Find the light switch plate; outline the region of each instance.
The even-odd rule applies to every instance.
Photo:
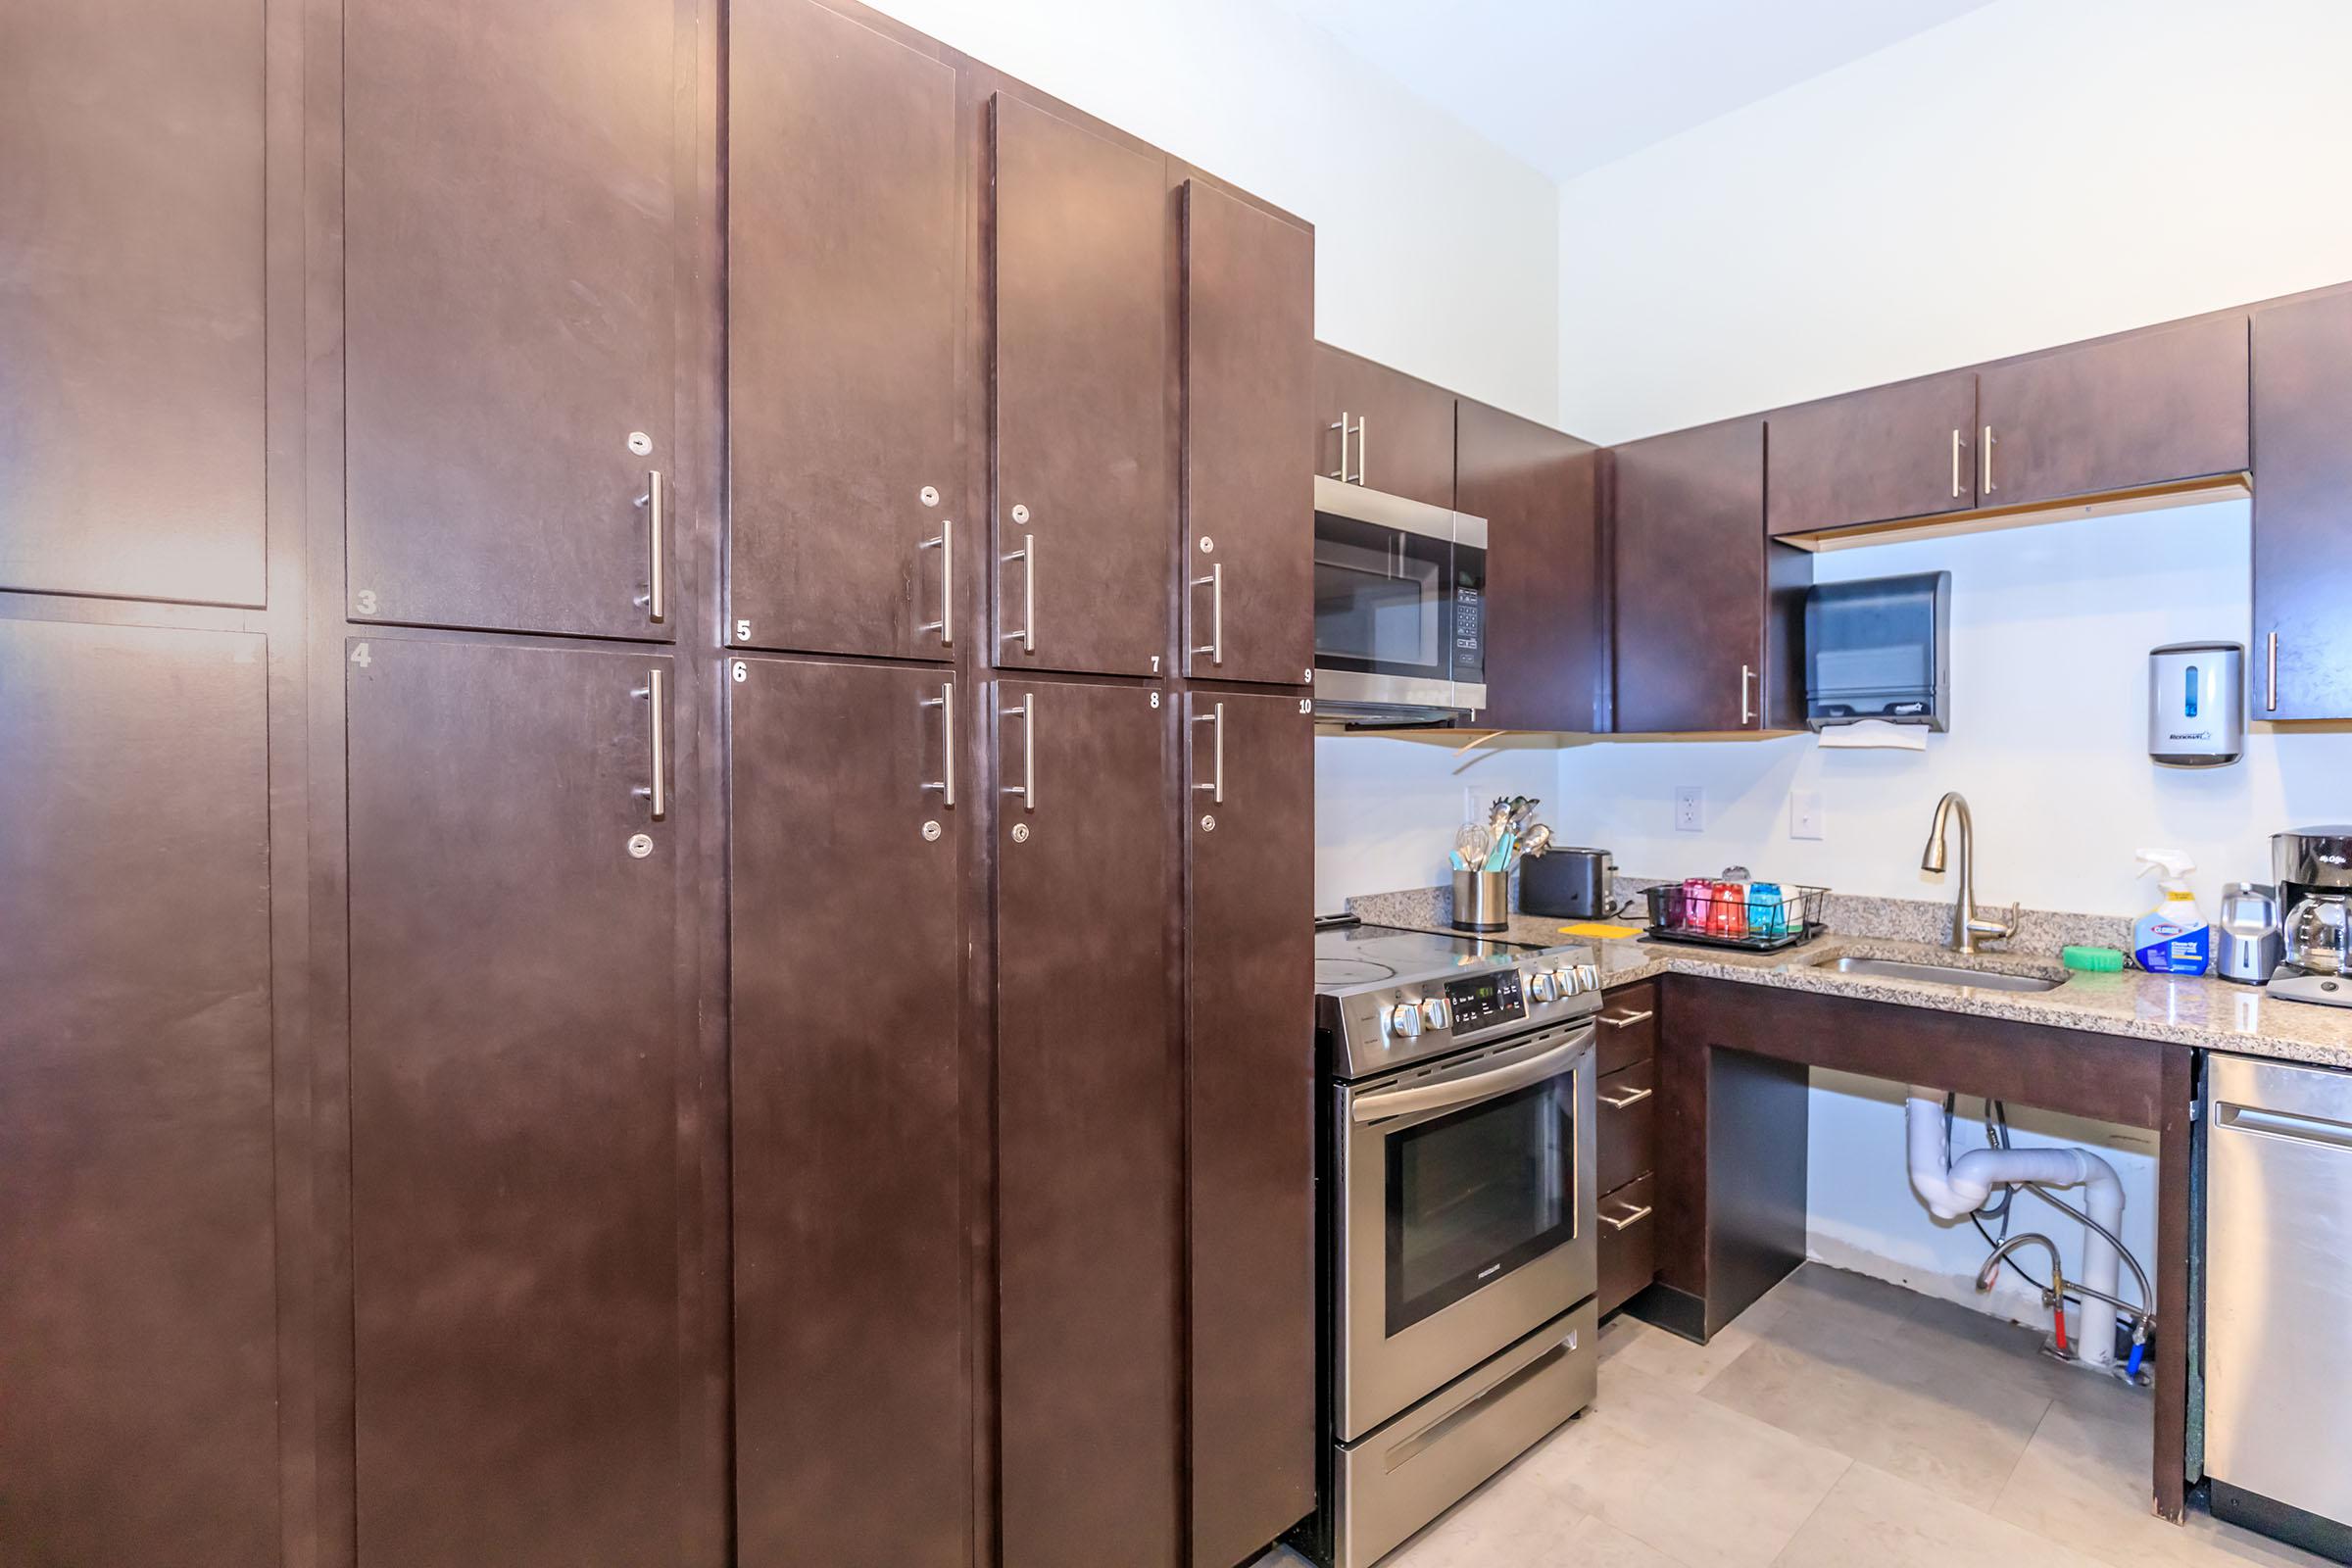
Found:
[[[1675,827],[1677,831],[1696,833],[1704,831],[1704,788],[1697,786],[1679,786],[1675,792]]]
[[[1820,840],[1825,837],[1822,796],[1817,792],[1793,792],[1789,799],[1789,838],[1801,840]]]

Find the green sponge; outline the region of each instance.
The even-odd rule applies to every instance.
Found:
[[[2108,947],[2088,946],[2067,946],[2061,951],[2061,961],[2065,967],[2072,970],[2090,972],[2121,972],[2126,966],[2126,955],[2120,950]]]

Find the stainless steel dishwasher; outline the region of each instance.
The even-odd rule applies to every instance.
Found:
[[[2287,1065],[2218,1054],[2207,1057],[2205,1464],[2214,1515],[2352,1563],[2352,1072]]]

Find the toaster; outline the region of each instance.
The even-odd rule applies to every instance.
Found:
[[[1610,852],[1592,848],[1554,848],[1521,864],[1518,907],[1524,914],[1580,919],[1602,919],[1610,913],[1614,863]]]

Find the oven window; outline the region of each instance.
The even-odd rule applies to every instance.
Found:
[[[1530,1087],[1396,1133],[1387,1137],[1387,1332],[1392,1336],[1547,1252],[1574,1235],[1574,1150],[1573,1074],[1565,1073]]]
[[[1317,515],[1314,561],[1315,642],[1318,658],[1351,662],[1367,671],[1418,671],[1442,679],[1448,671],[1446,579],[1449,544],[1325,514]]]

